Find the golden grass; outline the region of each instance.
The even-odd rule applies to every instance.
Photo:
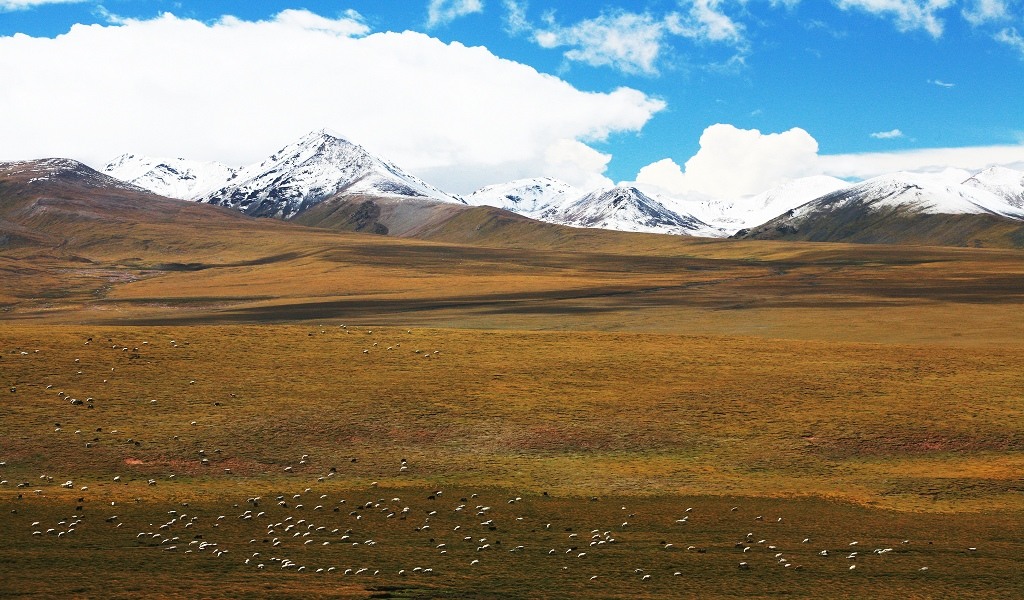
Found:
[[[402,328],[327,322],[318,325],[163,327],[6,325],[0,368],[17,391],[5,393],[0,420],[6,485],[0,487],[0,572],[19,573],[8,591],[27,595],[182,596],[438,597],[629,597],[773,595],[860,597],[1009,597],[1020,594],[1022,383],[1016,350],[771,340],[757,338],[629,333],[496,331]],[[311,547],[264,528],[288,516],[327,526]],[[243,564],[253,551],[309,565],[304,574]],[[87,518],[68,539],[30,535],[80,516]],[[199,517],[195,528],[159,530],[171,509]],[[231,551],[223,557],[180,552],[201,540]],[[257,494],[267,515],[252,523],[237,519]],[[591,530],[610,531],[618,541],[606,549],[589,547]],[[355,509],[382,500],[393,512],[411,506],[408,519],[387,519],[381,508]],[[339,539],[347,530],[380,546],[354,548]],[[493,506],[487,516],[453,512],[458,504]],[[138,541],[139,531],[179,536],[175,542]],[[364,566],[381,573],[354,579],[339,572]],[[850,541],[860,541],[856,572],[849,572]],[[435,568],[436,576],[412,575],[416,566]],[[747,553],[734,547],[754,533]],[[495,531],[478,524],[489,517],[497,523]],[[75,406],[57,393],[87,401]],[[493,552],[474,550],[489,539]],[[336,566],[332,576],[311,571]],[[124,526],[104,521],[116,514]]]
[[[141,460],[140,471],[198,465],[197,445],[229,448],[234,470],[255,476],[274,473],[301,447],[339,464],[361,454],[367,469],[394,463],[399,453],[415,457],[423,483],[452,479],[482,485],[543,487],[560,493],[727,494],[785,496],[813,494],[916,510],[971,510],[1001,506],[1022,508],[1018,477],[1024,433],[1019,391],[1024,385],[1015,350],[788,341],[738,337],[622,333],[429,330],[324,323],[319,326],[276,326],[137,328],[8,326],[2,365],[12,387],[6,422],[30,429],[9,432],[8,456],[64,456],[70,453],[105,474],[118,474],[129,457]],[[92,410],[57,397],[58,390],[77,398],[94,397]],[[96,446],[83,453],[80,447],[98,427],[104,429]],[[53,468],[44,460],[29,471]],[[366,471],[366,477],[387,478],[385,473]],[[141,447],[113,439],[141,440]]]
[[[471,328],[612,330],[764,336],[770,338],[969,345],[1016,345],[1024,332],[1017,308],[1024,297],[1024,263],[1017,252],[1006,251],[683,240],[664,236],[584,235],[579,250],[486,248],[336,233],[272,224],[267,229],[207,228],[169,255],[170,242],[150,243],[151,250],[130,244],[95,245],[70,257],[11,252],[7,271],[13,284],[4,301],[7,318],[60,322],[157,323],[290,321],[343,318],[390,324]],[[596,252],[597,239],[606,243]]]
[[[563,229],[518,222],[464,246],[456,230],[433,231],[434,242],[339,233],[240,218],[208,207],[174,206],[180,213],[155,219],[97,216],[81,222],[50,206],[33,218],[48,224],[53,241],[7,248],[0,257],[0,462],[0,593],[31,596],[584,597],[748,596],[859,597],[1019,597],[1024,506],[1024,372],[1020,368],[1024,263],[1017,251],[698,240]],[[248,497],[305,494],[306,488],[354,503],[402,497],[417,521],[331,513],[316,520],[384,541],[378,549],[283,547],[311,565],[380,569],[372,580],[254,569],[242,562],[251,540],[268,556],[263,531],[237,519]],[[166,551],[133,536],[157,527],[185,502],[200,518],[196,532],[231,549],[230,560]],[[475,546],[459,546],[454,525],[480,527],[452,510],[473,492],[494,508],[498,528],[472,534],[501,541],[503,548],[474,572]],[[585,567],[563,557],[569,529],[615,531],[624,543],[595,553]],[[31,535],[33,521],[65,527],[79,512],[87,516],[79,530],[62,538]],[[857,559],[852,574],[842,553],[853,538],[894,553]],[[772,541],[744,553],[734,546],[749,532]],[[781,567],[766,545],[777,545],[802,571]],[[268,518],[300,517],[274,502],[264,503]],[[431,565],[438,576],[398,575],[398,570]],[[685,506],[697,507],[692,524],[676,524]],[[432,534],[416,529],[434,508]],[[106,523],[111,501],[125,524]],[[453,545],[448,561],[438,553],[437,543]],[[835,551],[834,559],[816,558],[821,547]],[[213,528],[219,514],[235,517]]]

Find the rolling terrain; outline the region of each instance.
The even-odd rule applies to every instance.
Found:
[[[412,219],[379,196],[324,201],[290,221],[250,217],[232,209],[163,199],[69,161],[6,164],[0,171],[0,440],[0,577],[5,595],[21,597],[254,597],[821,597],[1020,597],[1024,511],[1024,376],[1019,366],[1024,327],[1024,261],[1018,250],[707,239],[571,228],[538,222],[494,208],[448,204],[445,219]]]
[[[1024,211],[1015,199],[1016,189],[1007,175],[989,170],[963,183],[942,181],[934,176],[906,173],[880,177],[822,196],[751,229],[738,232],[736,238],[868,243],[1024,248]]]
[[[163,196],[230,207],[252,216],[280,218],[320,227],[417,238],[463,212],[450,205],[497,208],[543,222],[574,227],[687,236],[883,244],[1020,248],[1024,243],[1024,172],[1004,167],[991,167],[976,173],[954,170],[937,173],[897,172],[857,183],[820,175],[788,180],[761,193],[737,198],[712,198],[700,194],[673,196],[657,188],[627,184],[583,191],[551,177],[530,178],[486,186],[463,198],[440,190],[354,143],[328,131],[313,131],[258,163],[237,169],[213,162],[157,158],[125,154],[104,166],[103,173]]]

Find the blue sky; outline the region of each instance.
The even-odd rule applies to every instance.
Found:
[[[647,180],[684,193],[725,194],[710,180],[728,176],[736,164],[752,165],[750,180],[727,192],[740,195],[790,177],[822,173],[853,179],[891,170],[978,169],[993,163],[1024,167],[1024,0],[671,0],[584,2],[557,0],[343,0],[298,2],[118,0],[92,1],[0,0],[0,65],[5,58],[24,74],[4,82],[0,110],[19,114],[21,126],[0,127],[0,160],[63,153],[95,164],[122,152],[177,154],[234,162],[255,160],[315,127],[336,129],[411,170],[459,192],[500,179],[533,174],[560,176],[580,186],[635,180],[648,165]],[[245,65],[246,79],[221,65],[219,73],[232,73],[223,87],[214,74],[194,75],[207,67],[203,55]],[[451,108],[416,91],[431,85],[459,90]],[[508,120],[506,129],[457,124],[468,113],[485,123]],[[768,158],[791,157],[794,166],[761,168],[758,151]],[[291,48],[278,65],[259,48],[276,44]],[[294,97],[275,97],[261,106],[259,96],[281,86],[294,88]],[[352,96],[405,95],[406,100],[358,103]],[[66,99],[37,108],[34,99],[57,92]],[[167,52],[189,42],[196,35],[197,54]],[[62,69],[95,70],[96,78],[66,75]],[[310,104],[312,95],[338,98],[336,103]],[[94,25],[87,33],[67,34],[77,24]],[[350,49],[360,57],[361,70],[352,72]],[[730,158],[746,148],[756,153],[745,160]],[[104,99],[91,85],[118,91]],[[166,87],[157,97],[138,90]],[[524,109],[520,94],[539,103]],[[463,47],[485,47],[486,57]],[[275,74],[265,77],[249,60]],[[252,53],[236,53],[244,44],[252,44]],[[115,30],[139,29],[139,37]],[[382,74],[391,68],[395,85]],[[500,88],[515,80],[516,91]],[[324,40],[324,32],[345,40]],[[53,81],[69,78],[63,89]]]

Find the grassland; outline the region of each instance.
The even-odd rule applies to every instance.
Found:
[[[173,220],[155,204],[121,204],[108,213],[87,197],[91,219],[81,220],[81,205],[18,206],[20,239],[0,251],[0,545],[0,597],[679,597],[1010,598],[1024,595],[1024,370],[1020,369],[1024,262],[1015,250],[689,240],[535,226],[518,220],[498,228],[489,212],[483,221],[433,231],[430,241],[342,233],[246,219],[207,207],[174,204]]]
[[[538,596],[812,595],[823,586],[844,597],[1007,597],[1020,593],[1024,435],[1017,351],[1002,348],[972,349],[668,334],[403,329],[355,323],[314,325],[137,327],[22,325],[6,327],[2,370],[15,389],[3,398],[3,529],[0,562],[20,583],[9,592],[131,596],[137,594],[282,595]],[[283,547],[268,547],[265,526],[288,516],[341,532],[315,535],[316,548],[288,539]],[[260,570],[242,562],[253,553],[294,560],[308,569],[336,567],[331,575]],[[158,530],[171,509],[200,516],[194,528]],[[86,521],[65,539],[31,533],[42,531],[82,515]],[[189,555],[183,551],[200,539],[231,551],[219,558]],[[262,496],[267,514],[254,522],[238,520],[251,497]],[[177,551],[135,538],[140,532],[175,534]],[[340,536],[347,530],[379,546],[341,549]],[[594,529],[617,539],[606,549],[588,547]],[[379,506],[348,513],[369,501],[397,514],[409,506],[407,519],[388,519]],[[353,579],[340,573],[364,567],[381,574]],[[121,557],[153,577],[124,574]],[[429,577],[411,573],[416,566],[435,570]],[[746,553],[734,546],[755,534]],[[54,578],[54,560],[68,576]],[[492,518],[497,530],[479,525]]]

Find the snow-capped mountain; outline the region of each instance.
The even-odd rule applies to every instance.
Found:
[[[849,185],[842,180],[824,175],[795,180],[753,197],[730,201],[705,198],[681,199],[663,196],[651,190],[625,186],[585,193],[561,181],[549,178],[527,179],[482,188],[465,198],[469,204],[494,206],[544,221],[581,227],[598,227],[632,231],[649,231],[718,237],[731,234],[742,228],[760,224],[792,208]],[[692,227],[683,224],[694,224],[694,220],[701,224]],[[623,198],[631,198],[623,206]],[[620,207],[613,206],[618,200]]]
[[[575,227],[591,227],[624,231],[666,233],[693,235],[707,234],[714,229],[692,215],[681,215],[667,207],[663,203],[631,186],[617,186],[591,192],[562,207],[544,214],[544,220]]]
[[[791,180],[759,194],[736,200],[706,200],[695,203],[690,212],[710,224],[732,233],[740,229],[756,226],[820,197],[849,187],[850,183],[837,178],[820,175]]]
[[[993,214],[1018,219],[1024,218],[1024,210],[1011,205],[991,191],[973,186],[956,183],[944,175],[901,172],[873,178],[827,195],[794,209],[793,216],[797,217],[816,212],[834,210],[857,204],[874,211],[885,209],[899,209],[909,212],[927,214]]]
[[[178,158],[169,159],[125,154],[108,163],[102,170],[106,174],[166,197],[188,200],[195,199],[224,186],[238,169],[216,162],[204,162]]]
[[[200,201],[235,208],[253,216],[267,216],[287,219],[328,198],[343,192],[349,195],[363,194],[391,198],[414,198],[444,202],[463,203],[458,197],[448,194],[403,171],[393,164],[371,154],[362,147],[326,131],[316,131],[283,148],[262,162],[240,169],[228,184],[204,196]]]
[[[9,162],[0,162],[0,174],[7,176],[14,176],[24,180],[28,183],[45,182],[51,182],[56,183],[68,181],[73,181],[76,185],[87,188],[116,189],[134,192],[147,193],[147,189],[97,171],[75,160],[62,158],[49,158],[36,160]]]
[[[630,186],[619,186],[584,192],[560,180],[549,178],[532,178],[484,187],[466,197],[466,203],[477,206],[485,205],[501,208],[532,218],[552,223],[584,228],[599,228],[623,231],[650,232],[692,235],[723,235],[692,215],[665,206],[668,202]]]
[[[993,193],[1012,206],[1019,208],[1024,208],[1024,172],[1004,167],[990,167],[966,180],[964,185],[983,190]]]
[[[548,210],[563,206],[583,195],[581,190],[557,179],[544,177],[519,180],[483,187],[464,198],[468,204],[476,206],[491,206],[528,216],[539,216]]]
[[[1024,220],[1024,172],[997,166],[973,175],[965,171],[950,171],[940,174],[896,173],[853,184],[826,175],[796,179],[757,195],[736,199],[716,199],[697,196],[679,198],[666,196],[654,189],[625,185],[586,192],[550,177],[523,179],[481,188],[464,200],[428,184],[352,142],[323,130],[313,132],[258,163],[237,170],[222,164],[175,159],[157,159],[128,154],[115,159],[102,170],[109,175],[164,196],[193,200],[234,208],[250,215],[289,219],[330,198],[359,200],[363,197],[405,202],[411,200],[499,207],[530,218],[569,226],[718,237],[734,234],[762,234],[779,225],[788,231],[803,221],[823,224],[829,219],[845,222],[844,232],[864,218],[853,213],[946,215],[979,214]]]
[[[1006,225],[1024,221],[1024,209],[1014,207],[992,192],[965,183],[961,173],[922,174],[901,172],[877,177],[820,197],[753,228],[740,230],[735,237],[869,243],[908,243],[938,245],[1014,245],[1012,234],[1007,234]]]

